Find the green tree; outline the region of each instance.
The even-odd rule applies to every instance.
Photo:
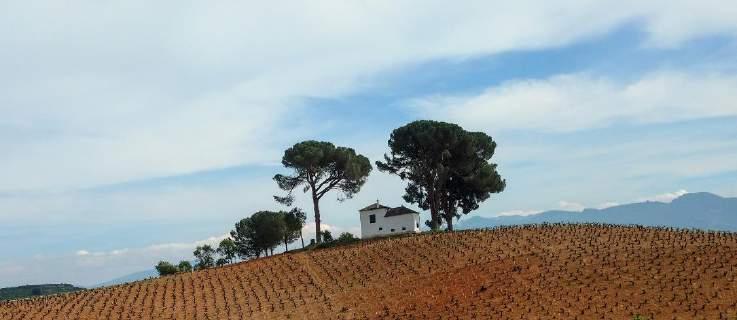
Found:
[[[286,224],[284,220],[284,212],[261,211],[252,216],[256,228],[260,246],[265,250],[269,250],[273,256],[273,249],[283,241],[286,230]]]
[[[434,230],[439,229],[444,219],[449,230],[453,230],[453,218],[457,217],[459,207],[464,214],[478,208],[478,203],[487,199],[490,193],[501,192],[505,186],[505,182],[496,171],[496,165],[488,162],[493,155],[496,145],[489,135],[478,132],[467,132],[457,125],[443,122],[423,120],[412,122],[393,131],[388,142],[390,154],[385,156],[385,162],[376,161],[376,166],[382,171],[397,175],[408,182],[403,198],[410,203],[414,203],[424,210],[429,210],[431,215],[429,226]]]
[[[323,233],[322,234],[323,242],[328,243],[328,242],[332,242],[334,240],[330,231],[329,230],[325,230],[321,232]]]
[[[224,260],[224,264],[228,264],[233,263],[238,253],[238,249],[236,244],[234,240],[230,238],[225,238],[220,242],[218,247],[216,251],[221,257]]]
[[[215,266],[220,267],[226,265],[230,263],[227,259],[221,257],[217,259],[215,263]]]
[[[453,230],[453,219],[460,217],[460,213],[467,214],[479,208],[479,204],[489,198],[492,193],[499,193],[505,189],[506,181],[502,179],[496,169],[497,165],[489,162],[494,154],[496,144],[490,136],[481,132],[468,132],[464,131],[451,151],[450,161],[447,162],[447,170],[444,189],[440,196],[442,215],[449,230]]]
[[[198,246],[193,253],[196,259],[195,269],[199,270],[213,267],[215,264],[215,257],[216,250],[212,246],[208,245],[204,245],[202,246]]]
[[[286,229],[286,224],[284,218],[284,212],[259,211],[235,224],[235,229],[230,232],[231,236],[234,240],[237,250],[239,256],[245,259],[252,257],[260,257],[263,252],[266,256],[270,250],[273,254],[273,248],[282,243]]]
[[[182,261],[180,261],[177,267],[180,273],[181,272],[192,272],[193,268],[192,264],[188,261],[184,260]]]
[[[283,213],[283,216],[285,224],[284,242],[286,251],[289,251],[288,244],[298,239],[302,239],[302,246],[304,249],[304,242],[302,236],[302,229],[304,225],[305,221],[305,214],[300,209],[296,208],[288,212]]]
[[[352,234],[348,232],[342,232],[336,240],[337,242],[344,243],[349,243],[354,242],[359,240],[361,240],[357,238]]]
[[[278,174],[273,177],[280,189],[288,192],[285,197],[275,196],[275,200],[289,206],[293,203],[293,189],[303,186],[303,192],[310,191],[314,209],[317,242],[321,243],[321,224],[319,202],[323,196],[333,189],[340,192],[339,201],[350,198],[361,189],[372,169],[370,162],[365,156],[356,153],[353,149],[344,147],[336,147],[331,143],[310,140],[298,143],[286,150],[282,159],[282,163],[285,167],[293,170],[293,175],[284,175]]]
[[[262,249],[257,246],[256,239],[256,233],[257,231],[254,227],[251,217],[247,217],[235,223],[235,228],[230,233],[231,238],[235,241],[238,256],[244,260],[254,257],[259,258],[262,253]]]
[[[160,276],[163,276],[175,274],[179,272],[179,269],[175,266],[169,262],[165,261],[160,261],[155,267]]]

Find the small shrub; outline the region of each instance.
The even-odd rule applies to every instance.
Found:
[[[165,261],[160,261],[155,267],[155,268],[161,277],[162,276],[170,275],[178,273],[179,269],[175,266],[169,262]]]
[[[181,272],[191,272],[193,271],[193,267],[191,263],[188,261],[181,261],[178,265],[178,271]]]

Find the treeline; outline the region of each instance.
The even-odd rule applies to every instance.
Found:
[[[374,162],[380,171],[396,175],[406,182],[404,200],[430,212],[430,219],[425,223],[434,231],[444,226],[453,231],[453,220],[474,210],[493,193],[502,192],[507,184],[497,171],[497,165],[490,161],[496,149],[496,143],[487,133],[467,131],[455,124],[428,120],[419,120],[393,130],[388,141],[390,152],[384,156],[384,161]],[[317,246],[327,240],[321,226],[320,200],[331,191],[337,192],[339,201],[351,198],[361,190],[373,168],[368,158],[355,152],[353,148],[337,146],[329,142],[309,140],[298,143],[284,151],[281,162],[285,168],[291,170],[291,174],[276,174],[273,179],[286,194],[274,196],[275,201],[290,208],[294,201],[294,190],[301,190],[311,196],[314,211],[315,237]],[[288,252],[288,245],[299,237],[304,242],[301,232],[307,217],[299,208],[289,211],[260,211],[236,223],[227,242],[216,249],[209,246],[199,246],[195,252],[196,262],[194,269],[203,268],[230,263],[236,258],[243,259],[256,258],[273,253],[273,249],[282,243]]]
[[[226,265],[238,261],[272,255],[276,247],[283,245],[286,253],[289,251],[289,244],[301,239],[302,249],[306,248],[302,232],[306,219],[306,215],[300,208],[294,208],[288,212],[282,211],[275,212],[271,211],[260,211],[235,223],[234,229],[230,231],[230,236],[222,240],[216,249],[210,245],[198,246],[193,253],[195,260],[194,265],[190,262],[185,260],[176,265],[166,261],[160,261],[155,267],[158,273],[162,276]],[[332,245],[354,242],[360,239],[347,232],[342,233],[335,241],[330,231],[325,230],[321,232],[323,240],[319,247],[326,247]],[[318,246],[314,241],[309,246]]]
[[[0,288],[0,301],[17,299],[49,295],[61,293],[71,292],[85,290],[84,288],[76,287],[70,284],[43,284],[41,285],[27,285],[15,287]]]

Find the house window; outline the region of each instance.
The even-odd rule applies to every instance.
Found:
[[[406,231],[406,227],[402,227],[403,232],[405,229]]]
[[[421,227],[419,226],[419,222],[417,222],[416,225],[417,228]]]
[[[395,232],[395,229],[392,229],[389,231],[394,232]]]
[[[383,227],[379,227],[378,231],[379,229],[379,231],[383,230]]]
[[[374,214],[370,215],[369,216],[369,222],[371,223],[375,223],[376,221],[376,215]]]

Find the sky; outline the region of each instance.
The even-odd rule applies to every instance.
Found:
[[[0,286],[60,282],[88,286],[152,267],[157,261],[190,259],[194,246],[223,239],[235,222],[259,210],[287,209],[271,200],[279,191],[271,178],[277,173],[290,173],[279,165],[285,148],[312,138],[350,147],[374,161],[383,159],[390,131],[413,120],[430,119],[450,122],[491,135],[498,144],[493,160],[507,183],[506,191],[494,195],[471,215],[488,216],[531,214],[550,209],[582,210],[644,200],[669,201],[685,192],[708,191],[724,196],[737,196],[737,5],[726,1],[463,1],[300,1],[272,2],[230,1],[209,2],[149,1],[9,1],[0,2]],[[408,205],[402,201],[403,181],[374,169],[360,193],[341,203],[333,193],[321,200],[322,223],[331,231],[360,233],[357,210],[378,200],[389,206]],[[311,213],[309,199],[298,193],[297,204]],[[307,223],[306,234],[314,233],[314,225]]]

